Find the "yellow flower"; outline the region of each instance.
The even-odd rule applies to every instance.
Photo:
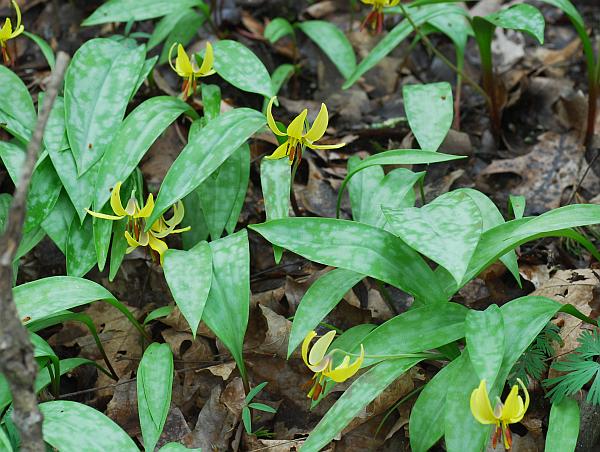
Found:
[[[363,22],[361,26],[362,31],[366,26],[370,24],[372,31],[378,34],[382,32],[383,28],[383,8],[395,6],[401,1],[399,0],[361,0],[364,4],[368,5],[372,5],[372,10],[367,16]]]
[[[202,64],[199,69],[195,61],[191,61],[181,44],[174,43],[170,48],[168,60],[171,67],[178,75],[184,79],[182,89],[182,93],[185,100],[196,92],[197,84],[197,78],[204,77],[214,74],[213,64],[214,60],[212,45],[207,41],[205,55]],[[177,46],[177,55],[174,66],[172,62],[172,51]]]
[[[309,347],[311,342],[317,335],[316,331],[311,331],[305,338],[302,345],[302,358],[309,369],[315,373],[312,379],[314,383],[307,397],[317,400],[322,391],[326,388],[323,382],[326,377],[336,382],[342,382],[353,376],[360,368],[364,360],[364,349],[361,343],[361,355],[350,365],[350,356],[346,355],[341,363],[337,367],[333,368],[333,358],[334,350],[327,354],[326,353],[335,336],[335,331],[330,331],[316,341],[309,353]]]
[[[163,256],[168,248],[167,244],[161,239],[171,234],[183,232],[190,230],[190,227],[176,229],[176,226],[183,220],[184,214],[183,204],[179,202],[173,206],[173,217],[167,220],[162,216],[156,220],[148,232],[145,232],[145,219],[150,216],[154,208],[154,202],[153,195],[149,194],[145,205],[140,208],[136,198],[132,195],[125,208],[123,207],[120,196],[121,182],[118,182],[113,189],[110,200],[110,204],[113,211],[116,215],[111,215],[93,211],[86,209],[87,213],[98,218],[115,221],[128,217],[128,221],[127,228],[124,235],[129,246],[126,251],[128,254],[138,247],[150,246],[151,249],[158,254],[161,266],[163,262]]]
[[[318,145],[314,143],[323,137],[328,125],[328,113],[326,105],[322,103],[321,108],[312,126],[305,133],[305,126],[308,126],[306,119],[307,115],[307,109],[305,109],[291,122],[287,128],[287,132],[282,132],[277,125],[272,114],[272,107],[276,97],[272,97],[267,108],[267,119],[268,125],[272,132],[279,136],[288,136],[287,140],[276,149],[267,159],[279,159],[288,156],[290,164],[294,163],[295,156],[300,161],[302,157],[302,152],[305,147],[313,149],[335,149],[345,146],[345,143],[341,143],[329,145]]]
[[[507,425],[520,422],[528,408],[530,399],[529,394],[525,386],[521,380],[517,380],[523,391],[525,398],[525,402],[518,393],[520,388],[516,385],[513,385],[509,394],[503,404],[498,396],[493,410],[488,394],[485,380],[481,381],[479,387],[472,392],[470,400],[470,405],[471,411],[475,419],[482,424],[493,424],[496,426],[492,440],[492,445],[495,449],[499,437],[503,435],[505,449],[510,449],[512,445],[512,440],[510,430]]]
[[[12,3],[15,9],[16,13],[16,19],[17,21],[15,29],[13,31],[12,24],[10,18],[6,18],[4,24],[0,30],[0,46],[5,64],[9,64],[11,61],[10,56],[8,52],[6,44],[8,40],[12,39],[20,35],[24,31],[24,27],[21,23],[21,13],[18,5],[15,0],[12,0]]]

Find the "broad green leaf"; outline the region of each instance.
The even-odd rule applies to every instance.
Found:
[[[204,309],[211,285],[212,279],[212,258],[210,246],[205,242],[201,242],[189,251],[171,249],[165,254],[163,268],[169,288],[178,307],[190,326],[193,336],[195,337]]]
[[[245,376],[246,372],[242,354],[244,338],[248,322],[250,297],[250,285],[249,280],[250,268],[250,262],[248,238],[246,229],[210,243],[212,254],[212,264],[213,272],[210,290],[204,309],[203,320],[228,349],[237,363],[240,373]]]
[[[42,427],[44,440],[53,447],[62,452],[79,452],[83,450],[87,452],[104,452],[110,450],[117,450],[121,452],[138,452],[138,448],[128,434],[109,418],[94,408],[80,403],[69,401],[51,401],[40,404],[40,410],[44,418]]]
[[[295,69],[293,65],[289,64],[282,64],[276,68],[271,77],[274,95],[278,94],[281,88],[287,79],[294,73]],[[265,105],[267,101],[265,98]]]
[[[383,209],[391,230],[405,242],[446,269],[454,278],[458,285],[462,281],[481,236],[483,227],[482,216],[476,204],[467,194],[460,192],[450,192],[440,196],[428,204],[420,208]]]
[[[313,430],[302,446],[303,452],[318,452],[346,427],[354,417],[360,414],[364,407],[377,397],[388,386],[396,379],[420,361],[420,359],[410,358],[383,361],[363,374],[349,387],[329,410]]]
[[[266,39],[272,44],[273,44],[285,36],[290,36],[295,39],[295,33],[293,27],[287,19],[280,17],[276,17],[268,23],[264,30],[263,34]]]
[[[50,213],[56,204],[62,188],[61,182],[55,170],[50,158],[45,157],[37,166],[32,176],[29,192],[27,196],[27,213],[24,226],[24,232],[30,231],[39,227],[44,220]]]
[[[172,352],[168,344],[153,343],[145,350],[137,371],[137,400],[144,447],[145,451],[154,451],[156,445],[164,427],[170,407],[172,391],[174,365]]]
[[[42,223],[42,227],[46,233],[63,253],[66,254],[66,248],[69,228],[72,223],[75,216],[75,211],[65,191],[61,191],[60,195],[52,210]]]
[[[310,331],[316,328],[319,323],[341,300],[344,295],[355,285],[363,279],[364,275],[356,273],[352,271],[339,268],[331,271],[323,275],[312,284],[306,292],[301,301],[295,314],[288,343],[288,358]]]
[[[193,191],[182,199],[186,214],[181,224],[181,228],[190,226],[191,230],[182,235],[183,250],[187,250],[192,248],[200,242],[209,238],[209,232],[197,191]]]
[[[102,157],[112,140],[114,132],[119,126],[123,118],[127,104],[144,63],[145,51],[144,45],[133,50],[111,39],[98,38],[86,42],[74,55],[65,75],[64,103],[65,107],[66,128],[72,153],[75,159],[79,176],[84,174]]]
[[[415,251],[395,236],[381,229],[350,221],[325,218],[312,218],[305,217],[274,220],[250,227],[270,242],[316,262],[326,265],[343,268],[381,280],[405,291],[427,303],[447,300],[431,269]]]
[[[5,452],[13,452],[13,448],[10,441],[3,428],[0,425],[0,450],[4,451]]]
[[[123,219],[113,224],[113,236],[111,245],[110,262],[109,281],[113,281],[124,257],[125,256],[128,245],[124,235],[127,224],[127,219]]]
[[[97,263],[97,258],[93,228],[93,218],[89,215],[82,224],[75,218],[74,218],[69,230],[66,247],[66,265],[67,275],[76,277],[80,277],[86,274]]]
[[[407,165],[424,164],[444,162],[454,160],[466,158],[462,156],[444,154],[432,151],[405,149],[385,151],[371,156],[365,159],[350,170],[344,179],[338,192],[337,211],[338,216],[340,210],[342,195],[346,186],[351,178],[356,174],[366,168],[377,165]]]
[[[484,311],[469,310],[466,318],[465,327],[465,335],[470,357],[471,363],[480,381],[485,379],[489,387],[494,384],[502,363],[504,351],[504,323],[502,315],[497,305],[492,305]]]
[[[510,7],[488,15],[482,18],[475,17],[473,21],[483,19],[498,27],[526,32],[534,38],[537,39],[540,44],[544,44],[544,35],[545,21],[541,12],[535,6],[524,3],[514,5]]]
[[[67,276],[55,276],[41,279],[14,287],[13,292],[15,303],[21,318],[26,319],[25,324],[62,311],[93,302],[97,300],[116,301],[113,295],[103,287],[96,283],[85,279]]]
[[[132,92],[130,100],[134,98],[135,95],[146,80],[154,68],[158,59],[158,56],[155,56],[146,60],[145,60],[137,79],[134,90]]]
[[[270,76],[267,70],[261,61],[252,51],[242,44],[236,41],[230,40],[222,40],[214,43],[214,67],[217,73],[224,79],[237,88],[244,91],[260,94],[269,98],[274,95]]]
[[[148,51],[155,47],[167,38],[167,37],[176,26],[179,21],[193,9],[190,8],[179,8],[166,15],[158,22],[154,28],[154,30],[147,43],[147,47]]]
[[[159,452],[202,452],[201,449],[197,448],[187,448],[183,445],[179,443],[173,442],[165,444],[165,445],[159,449]]]
[[[14,185],[17,185],[21,175],[21,170],[25,161],[26,151],[22,146],[14,142],[0,141],[0,157]]]
[[[25,144],[29,141],[31,134],[35,127],[37,117],[33,102],[26,86],[17,75],[5,66],[0,65],[0,124],[7,130]]]
[[[182,16],[175,26],[168,35],[165,42],[160,56],[158,61],[160,65],[168,62],[169,52],[174,43],[180,44],[184,47],[188,45],[197,34],[199,29],[201,28],[206,19],[205,15],[199,13],[192,9],[188,9],[186,14]]]
[[[291,181],[291,170],[289,165],[287,159],[279,159],[275,160],[263,158],[261,162],[260,171],[261,184],[267,221],[275,219],[287,218],[289,214],[290,193]],[[273,246],[275,262],[277,265],[281,259],[283,251],[280,247]]]
[[[436,151],[444,140],[452,124],[454,109],[451,84],[444,82],[418,85],[403,85],[403,91],[404,107],[410,127],[421,149]]]
[[[356,58],[351,44],[341,30],[334,24],[329,22],[318,20],[300,22],[297,26],[315,43],[316,43],[335,65],[344,78],[349,78],[353,73],[356,68]]]
[[[429,20],[427,23],[450,38],[456,48],[457,54],[464,54],[465,49],[469,36],[473,36],[473,31],[470,23],[462,13],[460,14],[455,13],[440,16],[436,16]]]
[[[44,57],[48,63],[50,69],[54,69],[55,62],[55,58],[54,53],[51,47],[44,39],[37,35],[24,30],[23,35],[27,37],[35,43],[39,48]]]
[[[213,240],[220,238],[227,225],[233,220],[234,228],[241,210],[242,204],[237,202],[239,196],[243,202],[248,186],[250,167],[250,150],[248,144],[243,144],[215,171],[198,187],[197,191],[207,225]]]
[[[101,24],[111,22],[119,22],[140,21],[165,16],[179,10],[195,6],[199,6],[202,0],[171,0],[167,1],[163,0],[110,0],[106,2],[82,23],[83,26],[88,26]]]
[[[172,165],[163,181],[153,213],[147,221],[147,228],[165,211],[173,204],[194,190],[252,135],[264,126],[266,122],[265,117],[257,111],[246,108],[239,108],[223,114],[209,123],[196,134],[195,134]]]
[[[129,114],[122,123],[100,162],[98,176],[96,183],[94,205],[96,209],[100,209],[109,199],[111,190],[117,182],[123,182],[131,174],[155,140],[163,133],[166,128],[190,107],[180,99],[167,96],[158,96],[145,101]]]
[[[464,337],[465,333],[465,317],[468,311],[464,306],[448,302],[449,303],[434,304],[412,309],[389,320],[371,332],[362,342],[366,355],[363,366],[368,366],[387,358],[391,358],[397,355],[417,353],[442,346]]]
[[[202,98],[204,114],[204,118],[208,121],[212,120],[219,116],[221,108],[221,91],[219,85],[204,84],[204,82],[201,86]],[[191,129],[190,132],[191,133],[193,129]]]
[[[174,305],[167,305],[169,306],[164,306],[155,309],[148,314],[145,318],[143,324],[145,326],[151,322],[160,318],[166,317],[172,313],[174,309]]]
[[[8,218],[8,214],[12,200],[12,196],[7,193],[2,193],[0,196],[0,233],[4,232],[7,222]]]
[[[353,218],[356,221],[382,228],[387,224],[382,210],[383,206],[391,208],[412,207],[415,199],[413,187],[416,182],[424,176],[425,172],[415,173],[407,169],[401,168],[392,171],[385,175],[383,169],[379,166],[371,166],[360,172],[351,179],[348,186]],[[360,157],[352,156],[348,162],[348,172],[352,172],[353,168],[361,162]]]
[[[96,257],[99,271],[103,271],[107,260],[113,228],[113,222],[98,218],[92,218],[94,245],[96,253]],[[113,215],[114,213],[111,208],[107,203],[101,210],[102,213]]]
[[[580,421],[580,409],[577,401],[570,398],[564,398],[561,402],[552,404],[550,412],[550,416],[547,435],[546,434],[545,452],[572,452],[576,450]]]
[[[356,67],[348,77],[342,88],[346,89],[353,85],[362,75],[372,68],[387,55],[391,52],[405,39],[412,33],[413,29],[408,21],[404,19],[387,34]],[[419,8],[409,8],[409,12],[414,23],[418,26],[439,15],[458,14],[467,14],[455,5],[430,5]]]

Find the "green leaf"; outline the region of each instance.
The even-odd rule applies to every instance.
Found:
[[[201,86],[203,107],[204,113],[204,118],[208,121],[212,120],[219,116],[221,107],[221,91],[219,85],[203,84]],[[191,128],[190,132],[193,130]]]
[[[239,108],[223,114],[209,123],[196,134],[192,138],[172,165],[164,179],[152,215],[147,221],[148,229],[159,216],[173,204],[194,190],[252,135],[264,126],[266,122],[265,117],[257,111],[246,108]]]
[[[541,12],[535,7],[531,5],[523,3],[524,4],[518,4],[488,15],[482,18],[476,17],[473,19],[474,21],[483,19],[498,27],[526,32],[534,38],[537,39],[540,44],[544,44],[544,35],[545,21]]]
[[[190,326],[193,336],[195,337],[205,306],[212,282],[212,258],[210,246],[205,242],[201,242],[189,251],[176,250],[172,249],[168,250],[164,257],[163,269],[168,286],[178,307]]]
[[[0,429],[0,450],[4,451],[5,452],[13,452],[13,449],[9,439],[4,430],[1,426]]]
[[[192,248],[200,242],[209,238],[209,233],[208,228],[200,202],[197,191],[193,191],[182,199],[185,209],[186,214],[181,224],[182,229],[184,227],[190,226],[191,230],[182,235],[182,241],[183,249],[187,250]]]
[[[55,58],[54,53],[51,47],[44,39],[37,35],[24,30],[23,35],[27,37],[35,43],[39,48],[44,57],[48,63],[50,69],[54,69],[55,62]]]
[[[220,238],[227,225],[231,223],[235,226],[243,204],[238,202],[238,198],[244,199],[248,186],[250,167],[250,150],[248,144],[243,144],[215,171],[198,187],[197,191],[207,225],[213,240]]]
[[[187,448],[183,445],[179,443],[173,442],[166,444],[159,449],[159,452],[202,452],[200,448]]]
[[[199,6],[200,0],[110,0],[106,2],[82,23],[83,26],[88,26],[101,24],[111,22],[121,22],[138,21],[150,19],[167,15],[176,11],[195,6]]]
[[[313,430],[302,446],[303,452],[318,452],[324,447],[339,433],[345,428],[355,416],[359,415],[363,408],[374,399],[397,378],[418,363],[421,359],[409,358],[384,361],[373,367],[356,379],[329,410]]]
[[[66,254],[66,247],[69,229],[75,215],[75,211],[65,191],[61,191],[57,201],[52,210],[42,223],[42,227],[43,229],[61,251],[64,254]]]
[[[279,159],[275,160],[263,158],[261,161],[260,172],[261,184],[265,208],[266,218],[268,220],[287,218],[289,214],[290,191],[291,181],[291,170],[289,165],[287,159]],[[283,250],[281,247],[273,246],[275,262],[277,264],[281,261]]]
[[[29,192],[27,196],[27,211],[24,226],[24,232],[28,232],[39,227],[46,217],[49,215],[57,201],[62,188],[61,182],[55,170],[50,158],[45,157],[37,166],[32,176]]]
[[[203,320],[228,349],[235,360],[242,376],[246,375],[245,367],[242,354],[244,337],[248,322],[250,297],[250,285],[249,281],[250,267],[249,245],[246,229],[227,237],[211,242],[213,276],[209,294],[204,310]]]
[[[363,279],[364,275],[348,270],[339,268],[331,271],[318,278],[309,288],[304,295],[295,313],[288,343],[288,358],[310,331],[316,328],[319,323],[328,313],[332,311],[346,293],[355,285]]]
[[[5,66],[0,65],[0,124],[7,124],[2,126],[4,128],[19,139],[24,144],[28,143],[36,123],[37,117],[33,102],[26,86],[17,75]]]
[[[416,353],[442,346],[464,337],[465,331],[465,317],[468,311],[464,306],[448,302],[449,303],[434,304],[412,309],[389,320],[374,330],[362,341],[366,355],[363,366],[368,366],[389,357],[404,354]]]
[[[170,407],[172,391],[174,365],[172,352],[168,344],[153,343],[145,350],[137,371],[137,396],[138,408],[144,446],[145,451],[154,451],[156,445],[164,427]]]
[[[76,51],[65,75],[64,101],[66,116],[66,128],[73,155],[75,159],[79,175],[84,174],[101,158],[111,143],[114,131],[118,128],[123,118],[128,103],[145,60],[145,47],[141,46],[135,49],[131,49],[111,39],[99,38],[88,41]]]
[[[413,28],[405,18],[386,35],[379,42],[364,59],[360,62],[349,76],[343,86],[344,90],[353,85],[362,75],[372,68],[387,55],[391,52],[405,39],[412,33]],[[429,5],[419,8],[409,8],[409,12],[414,23],[418,26],[439,15],[458,14],[467,14],[459,8],[453,5]]]
[[[132,100],[142,85],[146,80],[154,68],[158,59],[158,55],[148,59],[144,61],[143,65],[136,81],[134,90],[132,92],[130,100]]]
[[[275,220],[250,227],[270,242],[316,262],[326,265],[343,268],[381,280],[401,289],[425,302],[445,301],[446,299],[432,271],[422,258],[411,248],[395,236],[381,229],[350,221],[325,218],[312,218],[304,217]]]
[[[123,182],[134,170],[150,147],[169,125],[190,108],[187,104],[180,99],[168,96],[158,96],[145,101],[129,114],[121,125],[101,160],[95,190],[94,207],[99,210],[109,199],[111,190],[118,181]]]
[[[285,36],[290,36],[295,39],[295,33],[293,28],[289,21],[284,18],[280,17],[276,17],[268,23],[264,30],[263,36],[272,44]]]
[[[502,315],[497,305],[492,305],[484,311],[469,310],[466,318],[465,327],[465,334],[472,366],[480,380],[485,380],[490,387],[495,383],[501,365],[504,352],[504,324]]]
[[[230,40],[222,40],[214,43],[214,67],[217,73],[224,79],[234,86],[243,91],[260,94],[269,98],[274,95],[270,76],[267,70],[261,61],[252,51],[242,44],[236,41]]]
[[[272,407],[262,403],[250,403],[248,406],[253,409],[255,409],[261,411],[272,413],[276,413],[278,411]]]
[[[245,398],[245,402],[248,403],[269,383],[267,382],[263,382],[251,389],[248,393]]]
[[[156,25],[152,34],[147,43],[148,52],[166,39],[169,34],[176,26],[179,21],[191,11],[194,11],[190,8],[183,8],[179,9],[176,9],[172,12],[164,16]]]
[[[128,245],[124,235],[127,224],[127,219],[122,219],[113,225],[113,236],[111,245],[110,260],[110,264],[109,281],[113,281],[124,257],[125,256]]]
[[[356,58],[351,44],[341,30],[334,24],[329,22],[317,20],[312,20],[299,23],[297,25],[312,41],[316,43],[335,65],[344,78],[348,78],[352,75],[356,68]]]
[[[463,13],[454,13],[451,14],[436,16],[429,20],[427,23],[450,38],[456,48],[457,55],[464,55],[465,50],[469,36],[473,36],[473,31],[470,23],[466,18]]]
[[[197,36],[198,31],[206,20],[206,16],[197,12],[192,9],[188,9],[186,14],[182,16],[175,26],[170,32],[167,37],[159,59],[159,64],[163,64],[168,61],[169,51],[174,44],[177,43],[185,47],[190,43],[195,36]]]
[[[244,426],[245,429],[248,434],[252,433],[252,421],[251,423],[252,418],[251,413],[249,408],[245,406],[245,407],[242,408],[242,419]]]
[[[470,261],[475,251],[482,233],[482,217],[476,204],[467,194],[453,191],[440,196],[428,204],[420,208],[383,209],[391,230],[405,242],[446,269],[454,278],[458,285],[462,281]]]
[[[526,204],[526,200],[524,196],[520,195],[509,195],[509,208],[512,212],[515,219],[523,218],[524,213]]]
[[[145,318],[143,324],[145,326],[151,322],[157,319],[161,318],[166,317],[172,313],[175,307],[169,304],[168,306],[164,306],[155,309],[148,314]]]
[[[43,439],[53,447],[62,452],[78,452],[82,450],[89,452],[103,452],[109,450],[118,450],[122,452],[138,452],[138,449],[133,441],[125,431],[110,419],[99,411],[89,406],[80,403],[69,401],[51,401],[40,404],[39,408],[43,416]]]
[[[569,398],[565,398],[559,403],[552,403],[548,428],[544,452],[570,452],[575,451],[579,432],[580,418],[580,413],[579,406],[577,401]]]
[[[418,85],[403,85],[404,106],[410,127],[421,149],[433,151],[437,151],[444,140],[452,124],[454,109],[452,91],[450,84],[445,82]]]
[[[405,149],[399,150],[392,150],[379,153],[366,158],[350,170],[344,179],[338,192],[337,209],[337,214],[339,217],[342,195],[346,186],[351,178],[359,172],[369,167],[377,165],[408,165],[437,163],[466,158],[462,156],[451,155],[430,151]]]
[[[93,228],[93,218],[89,215],[81,225],[76,217],[74,218],[69,230],[66,247],[66,264],[67,275],[71,276],[80,277],[86,274],[97,263],[97,258]]]

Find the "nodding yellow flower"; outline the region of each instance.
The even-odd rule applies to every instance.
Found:
[[[5,64],[9,64],[11,60],[6,44],[8,40],[12,39],[20,35],[24,31],[24,27],[21,23],[21,12],[18,5],[15,0],[12,0],[12,5],[14,6],[16,13],[16,25],[13,31],[12,24],[10,18],[6,18],[4,24],[0,30],[0,46]]]
[[[364,360],[364,349],[361,343],[361,355],[350,365],[350,356],[346,355],[341,363],[333,369],[333,358],[334,350],[327,354],[327,350],[331,344],[335,336],[335,331],[330,331],[316,341],[309,353],[309,347],[311,342],[317,335],[316,331],[311,331],[305,338],[302,345],[302,358],[309,369],[316,373],[310,381],[314,381],[310,390],[307,396],[316,401],[325,387],[324,379],[327,377],[336,382],[342,382],[353,376],[360,368]]]
[[[175,43],[170,47],[168,60],[171,67],[178,75],[184,79],[182,90],[183,96],[185,100],[196,92],[198,77],[205,77],[214,74],[213,64],[214,60],[212,45],[207,41],[205,55],[202,64],[199,69],[195,61],[191,61],[181,44]],[[172,55],[174,47],[177,46],[177,55],[174,66],[172,62]]]
[[[378,34],[383,31],[383,8],[395,6],[401,1],[399,0],[361,0],[364,4],[368,5],[372,5],[372,10],[367,16],[363,22],[361,26],[362,31],[367,25],[371,25],[371,31]]]
[[[502,435],[504,442],[504,446],[508,451],[512,446],[512,438],[508,425],[520,422],[528,408],[530,399],[527,389],[521,380],[517,379],[518,385],[513,385],[509,394],[503,404],[499,397],[496,398],[496,403],[493,410],[487,390],[485,380],[481,380],[479,387],[472,391],[470,402],[471,411],[475,419],[482,424],[495,424],[496,427],[492,439],[492,445],[495,449],[498,440]],[[524,402],[519,393],[519,385],[524,394],[525,399]]]
[[[110,204],[113,211],[116,215],[111,215],[93,211],[86,209],[87,213],[95,217],[107,220],[117,221],[127,217],[128,219],[127,228],[124,234],[126,240],[129,246],[125,253],[130,253],[138,247],[142,247],[149,246],[154,253],[158,254],[161,266],[163,262],[163,256],[168,248],[167,244],[161,239],[171,234],[183,232],[190,230],[190,227],[176,229],[176,226],[180,224],[184,216],[184,208],[181,201],[173,206],[173,216],[168,220],[161,216],[152,226],[148,232],[145,232],[145,219],[150,216],[154,208],[154,202],[153,195],[150,193],[144,206],[140,207],[137,200],[133,194],[124,208],[120,197],[121,182],[118,182],[113,189],[110,200]]]
[[[282,132],[277,125],[272,114],[272,106],[277,97],[272,97],[267,108],[267,119],[268,125],[272,132],[279,136],[288,136],[287,140],[276,149],[267,159],[279,159],[288,156],[291,165],[297,156],[298,162],[301,160],[303,150],[306,146],[312,149],[335,149],[345,146],[345,143],[341,143],[329,145],[318,145],[314,143],[323,137],[328,125],[328,113],[326,105],[322,103],[321,108],[312,126],[308,129],[307,116],[307,109],[305,109],[291,122],[287,128],[287,132]]]

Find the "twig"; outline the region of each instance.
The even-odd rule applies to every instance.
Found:
[[[38,406],[34,385],[37,369],[33,354],[33,347],[30,341],[28,332],[21,322],[13,297],[12,287],[13,277],[12,264],[21,240],[26,208],[26,200],[32,175],[42,143],[43,134],[54,102],[62,83],[66,67],[70,59],[66,53],[58,52],[56,64],[47,89],[43,106],[36,125],[32,138],[27,147],[27,152],[20,178],[15,189],[13,200],[8,216],[8,224],[5,232],[0,239],[0,370],[8,381],[13,401],[13,419],[21,438],[21,452],[37,452],[46,450],[42,435],[42,416]]]

